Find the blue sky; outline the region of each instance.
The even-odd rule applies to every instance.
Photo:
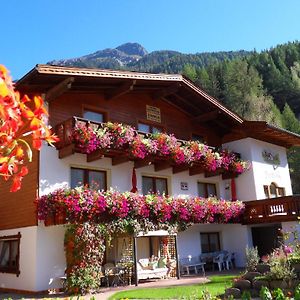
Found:
[[[226,50],[253,49],[261,50],[289,41],[300,40],[300,1],[295,0],[167,0],[27,0],[2,0],[1,5],[1,33],[0,62],[11,70],[12,76],[16,79],[21,77],[38,63],[45,63],[54,59],[78,57],[105,48],[113,48],[125,42],[137,42],[143,45],[148,51],[169,49],[189,53]]]

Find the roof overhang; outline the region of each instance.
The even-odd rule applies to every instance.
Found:
[[[56,86],[63,86],[63,83],[69,78],[73,85],[67,89],[71,92],[101,90],[105,92],[108,99],[112,99],[123,93],[143,91],[149,92],[154,100],[161,99],[176,107],[191,117],[191,120],[196,123],[207,123],[209,127],[213,124],[225,132],[230,132],[230,128],[243,124],[243,119],[228,109],[215,99],[196,86],[186,78],[179,74],[156,74],[114,70],[93,69],[55,66],[49,65],[37,65],[16,83],[17,88],[26,93],[46,93],[50,91],[56,90]]]
[[[269,124],[263,121],[244,121],[243,126],[248,136],[274,144],[275,144],[289,148],[292,146],[300,146],[300,135],[278,127]]]
[[[207,126],[214,126],[220,129],[221,136],[229,135],[226,141],[249,137],[275,144],[288,148],[292,146],[300,146],[300,136],[296,134],[283,129],[278,128],[261,121],[246,121],[236,114],[227,108],[217,100],[198,87],[185,77],[179,74],[156,74],[127,71],[66,67],[47,65],[37,65],[16,83],[17,89],[24,93],[42,93],[46,94],[46,100],[58,96],[66,91],[74,92],[95,91],[104,91],[108,100],[112,100],[117,97],[127,92],[136,92],[141,91],[150,93],[153,99],[161,99],[176,107],[189,116],[192,122],[196,124],[206,123]]]
[[[294,146],[300,146],[300,135],[278,127],[269,124],[263,121],[244,121],[240,127],[233,129],[232,133],[231,133],[223,138],[223,143],[237,140],[249,137],[287,148]]]

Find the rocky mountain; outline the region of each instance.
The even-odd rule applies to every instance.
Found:
[[[230,59],[247,56],[252,52],[245,51],[236,51],[207,53],[185,54],[176,51],[166,50],[154,51],[150,53],[141,45],[137,43],[126,43],[115,48],[109,48],[97,51],[91,54],[76,58],[50,61],[48,64],[65,66],[71,66],[93,68],[116,69],[124,69],[145,72],[150,72],[157,73],[161,72],[170,73],[178,73],[182,72],[184,66],[188,64],[199,67],[204,67],[209,64]]]
[[[135,63],[143,57],[148,54],[147,50],[144,47],[137,43],[127,43],[113,49],[109,48],[102,50],[97,51],[91,54],[76,58],[50,61],[48,64],[56,65],[69,66],[85,67],[92,68],[107,68],[118,69],[123,67],[131,63]]]

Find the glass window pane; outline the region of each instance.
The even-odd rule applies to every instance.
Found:
[[[271,198],[276,197],[277,197],[276,191],[277,187],[273,182],[270,186],[270,194]]]
[[[220,250],[219,245],[219,237],[218,233],[211,233],[209,234],[210,250],[212,252],[218,251]]]
[[[100,123],[104,122],[104,117],[102,113],[91,111],[85,110],[83,114],[83,118],[86,119],[87,119],[91,121],[100,122]]]
[[[285,196],[285,189],[281,187],[279,187],[277,188],[278,196]]]
[[[270,194],[269,196],[269,186],[268,185],[264,185],[263,187],[264,189],[264,193],[266,198],[269,198]]]
[[[71,188],[74,188],[79,186],[84,185],[84,170],[82,169],[71,168]]]
[[[150,133],[150,126],[146,124],[140,123],[138,123],[138,131],[144,132],[146,133]]]
[[[216,196],[216,188],[215,184],[207,184],[207,187],[208,197],[211,197]]]
[[[9,265],[9,242],[7,241],[4,241],[0,242],[0,266],[3,267],[8,267]]]
[[[201,233],[201,247],[202,253],[205,253],[210,252],[209,242],[208,235],[209,234]]]
[[[156,180],[156,191],[154,192],[161,194],[161,195],[163,194],[167,194],[167,180],[162,178],[158,178],[154,179]]]
[[[157,127],[153,126],[152,129],[152,133],[161,133],[162,131],[163,130],[159,127]]]
[[[149,193],[154,192],[153,181],[154,180],[150,177],[142,177],[142,191],[144,195],[148,194]]]
[[[90,188],[97,190],[106,190],[106,174],[105,172],[95,171],[88,171],[88,178],[89,182],[88,183]]]
[[[192,139],[190,140],[195,141],[196,141],[200,143],[204,143],[204,139],[203,136],[198,135],[194,134],[192,135]]]
[[[11,244],[11,266],[15,267],[17,266],[17,262],[18,248],[18,241],[12,241]]]
[[[198,195],[199,197],[203,197],[203,198],[207,197],[206,192],[206,187],[204,183],[198,183]]]

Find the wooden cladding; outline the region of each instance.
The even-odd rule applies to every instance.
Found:
[[[160,122],[155,122],[151,125],[156,125],[162,128],[168,133],[172,133],[179,139],[189,140],[192,134],[202,135],[209,145],[216,146],[221,146],[221,138],[219,135],[219,131],[203,123],[196,123],[192,121],[192,117],[179,109],[172,104],[161,99],[157,100],[153,100],[150,93],[149,95],[144,92],[125,93],[112,100],[106,100],[105,95],[100,92],[96,93],[81,92],[71,93],[73,92],[66,93],[49,103],[50,124],[54,127],[60,123],[65,121],[73,116],[82,117],[83,107],[93,108],[93,110],[105,112],[108,121],[122,123],[137,127],[139,122],[147,121],[147,105],[154,107],[159,108],[160,112]]]
[[[22,187],[19,191],[14,193],[10,192],[10,188],[12,183],[11,181],[2,181],[0,187],[0,230],[16,228],[22,227],[33,226],[37,225],[36,208],[34,201],[36,200],[37,194],[38,182],[39,154],[37,150],[33,150],[33,157],[32,162],[28,164],[29,173],[23,178],[22,183]]]
[[[245,202],[245,211],[243,217],[242,224],[252,224],[267,223],[276,222],[293,221],[297,221],[300,213],[300,196],[285,196],[276,198],[261,200],[249,201]]]

